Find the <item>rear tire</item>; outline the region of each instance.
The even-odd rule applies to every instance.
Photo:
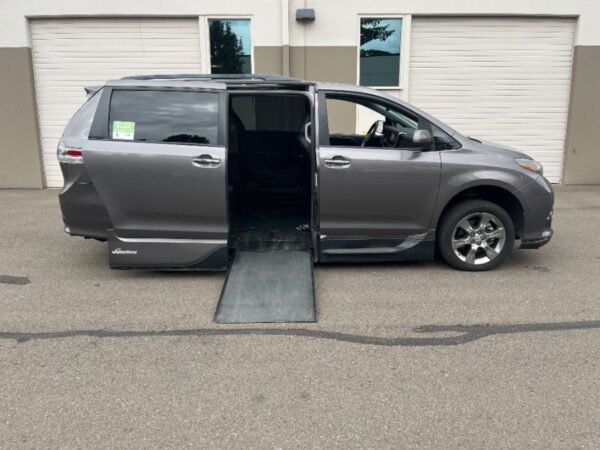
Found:
[[[442,218],[438,227],[437,240],[438,249],[443,259],[454,268],[467,271],[482,271],[494,269],[502,263],[510,254],[513,248],[515,236],[514,225],[508,213],[499,206],[491,202],[483,200],[467,200],[452,207]]]

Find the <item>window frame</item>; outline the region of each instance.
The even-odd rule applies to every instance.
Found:
[[[246,15],[205,15],[199,16],[199,28],[200,40],[204,43],[201,47],[201,68],[203,73],[212,74],[210,47],[210,33],[209,20],[250,20],[250,38],[251,42],[250,49],[251,74],[255,74],[255,33],[253,16],[245,14]]]
[[[357,75],[356,84],[362,86],[360,83],[360,43],[361,23],[362,19],[401,19],[400,61],[399,68],[399,84],[396,86],[366,86],[377,90],[394,91],[399,91],[403,100],[407,100],[407,95],[409,80],[410,39],[411,31],[412,16],[405,14],[376,14],[371,13],[367,14],[358,14],[357,19],[357,42],[356,71]]]
[[[123,144],[132,144],[177,145],[201,147],[224,147],[226,138],[225,134],[226,126],[227,104],[227,92],[221,89],[191,88],[186,88],[152,87],[128,86],[126,87],[108,87],[104,88],[93,120],[88,139],[93,140],[98,140]],[[206,144],[187,142],[157,141],[141,141],[121,139],[113,139],[110,134],[110,109],[112,101],[112,96],[115,91],[150,91],[173,92],[183,92],[214,93],[218,95],[217,129],[217,142]]]

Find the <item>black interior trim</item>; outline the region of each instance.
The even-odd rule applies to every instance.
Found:
[[[109,131],[109,106],[113,88],[109,87],[105,87],[102,91],[101,95],[90,130],[89,139],[98,139],[103,140],[108,139]]]

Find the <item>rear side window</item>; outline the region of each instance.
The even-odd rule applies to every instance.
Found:
[[[190,144],[217,144],[219,98],[217,93],[209,92],[139,90],[116,90],[112,92],[109,117],[109,139],[142,142],[186,143]]]

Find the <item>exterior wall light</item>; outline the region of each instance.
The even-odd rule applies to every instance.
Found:
[[[315,20],[315,12],[314,8],[300,8],[296,10],[296,21],[299,22],[311,22]]]

